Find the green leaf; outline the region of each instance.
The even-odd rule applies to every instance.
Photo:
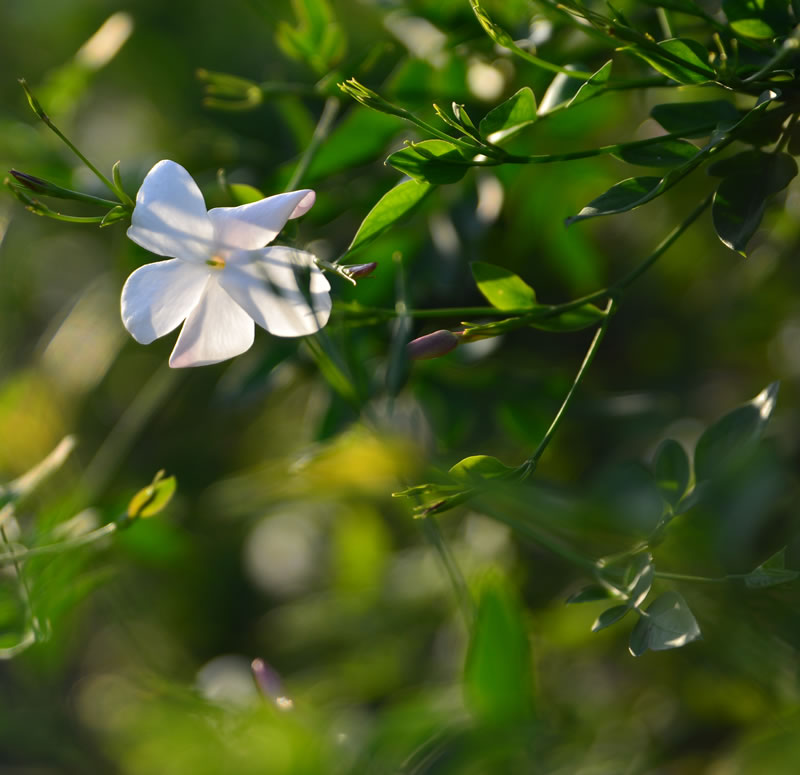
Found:
[[[690,84],[703,83],[714,79],[715,75],[713,70],[708,64],[708,52],[702,45],[691,39],[672,38],[656,44],[661,52],[648,48],[629,47],[624,49],[644,60],[660,73],[682,84]]]
[[[425,197],[432,189],[430,184],[413,180],[407,180],[399,184],[383,195],[367,215],[361,224],[352,242],[343,255],[347,255],[368,244],[387,230],[390,226],[413,210]]]
[[[516,597],[506,585],[492,583],[485,587],[479,600],[475,626],[468,648],[464,671],[464,691],[466,704],[477,718],[492,724],[506,724],[526,719],[533,714],[535,704],[531,650],[523,611]]]
[[[561,73],[557,74],[548,87],[538,108],[538,115],[543,116],[558,110],[564,110],[587,101],[603,93],[610,77],[613,62],[609,60],[587,80],[581,84],[574,78]],[[568,64],[567,69],[572,69]]]
[[[566,600],[565,604],[573,604],[587,602],[594,602],[611,598],[611,592],[605,587],[599,584],[592,584],[584,587],[574,593]]]
[[[523,87],[510,98],[489,112],[480,122],[479,129],[481,136],[491,143],[498,144],[510,139],[526,127],[534,123],[537,119],[537,110],[535,97],[530,87]]]
[[[660,444],[655,456],[654,465],[654,470],[658,486],[664,497],[673,507],[678,503],[685,493],[690,479],[690,465],[688,457],[682,445],[671,439],[666,439]]]
[[[232,183],[227,186],[229,192],[237,205],[243,205],[255,202],[265,198],[265,194],[252,185],[239,183]]]
[[[479,290],[494,307],[501,310],[514,310],[533,309],[536,305],[535,291],[517,275],[499,266],[482,262],[472,262],[471,267],[472,273]]]
[[[612,60],[609,60],[586,81],[580,87],[577,92],[569,101],[566,107],[569,108],[587,101],[600,94],[605,90],[605,87],[610,78],[612,67]]]
[[[745,586],[750,589],[761,589],[793,581],[800,578],[800,571],[786,568],[786,546],[744,577]]]
[[[537,113],[540,117],[561,109],[566,109],[582,86],[578,80],[563,73],[557,73],[546,90],[538,107]],[[567,65],[565,69],[573,69],[573,65]],[[580,69],[576,65],[574,69]]]
[[[579,331],[600,323],[606,316],[605,311],[592,304],[588,303],[578,308],[561,313],[556,316],[539,319],[533,318],[529,323],[530,327],[555,333]]]
[[[627,587],[629,596],[627,604],[628,608],[637,608],[642,604],[649,593],[654,579],[655,570],[652,561],[652,556],[648,553],[644,553],[636,556],[628,569],[631,579]]]
[[[387,163],[417,181],[435,184],[445,184],[458,182],[464,175],[470,164],[459,151],[455,145],[442,140],[435,139],[415,143],[390,155],[387,159]]]
[[[723,0],[722,6],[730,26],[737,34],[754,39],[766,40],[789,32],[791,24],[788,12],[788,3],[774,0]]]
[[[591,627],[591,632],[597,632],[610,626],[621,620],[631,609],[628,605],[622,604],[607,609],[600,614]]]
[[[797,174],[797,165],[794,159],[786,153],[767,153],[759,151],[749,151],[720,163],[716,168],[716,175],[723,169],[725,176],[715,194],[712,207],[712,216],[715,229],[720,239],[727,247],[744,255],[747,244],[758,228],[765,211],[768,198],[786,187]]]
[[[650,176],[628,178],[616,184],[603,194],[590,202],[577,215],[566,218],[564,223],[568,226],[577,221],[598,216],[615,214],[629,211],[653,199],[662,183],[662,178]]]
[[[751,401],[737,408],[706,429],[698,441],[695,451],[694,460],[695,477],[698,483],[715,477],[731,470],[750,453],[755,445],[762,436],[776,405],[779,383],[774,381]]]
[[[630,653],[634,656],[641,656],[647,649],[656,650],[664,650],[681,647],[700,638],[701,633],[696,620],[683,597],[677,592],[671,590],[664,593],[654,600],[636,624],[632,633],[629,646]]]
[[[661,142],[642,146],[629,146],[611,155],[628,163],[642,166],[661,167],[672,166],[686,162],[699,152],[698,147],[684,140],[670,139]]]
[[[449,471],[450,475],[455,479],[474,484],[486,480],[507,478],[515,473],[517,469],[507,466],[495,457],[484,455],[475,455],[466,458],[455,464]]]
[[[155,516],[163,510],[172,498],[176,490],[177,482],[174,476],[163,478],[164,470],[157,472],[152,483],[135,494],[129,503],[127,510],[127,516],[132,519]]]
[[[327,73],[344,55],[346,48],[346,41],[343,28],[335,21],[328,0],[292,0],[292,5],[297,21],[296,27],[281,21],[276,34],[276,41],[280,49],[288,56],[305,62],[320,75]]]
[[[733,104],[723,100],[710,100],[708,101],[667,103],[655,106],[651,109],[650,115],[655,120],[667,131],[673,133],[681,133],[687,137],[691,137],[710,134],[708,128],[701,130],[697,128],[719,125],[732,125],[739,121],[741,116]]]

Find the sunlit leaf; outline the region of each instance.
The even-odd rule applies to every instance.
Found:
[[[128,518],[145,518],[157,515],[165,508],[172,498],[178,485],[175,476],[163,478],[164,471],[159,471],[151,484],[136,493],[129,503],[127,510]]]
[[[597,632],[610,626],[621,620],[631,610],[628,605],[622,604],[607,609],[600,614],[591,627],[591,632]]]
[[[506,101],[489,112],[481,121],[479,125],[480,134],[491,143],[498,144],[510,139],[523,129],[532,124],[537,120],[536,100],[532,91],[529,87],[523,87]]]
[[[771,0],[723,0],[722,6],[731,28],[738,34],[748,38],[766,40],[788,32],[792,26],[788,12],[788,3]]]
[[[517,310],[532,309],[536,304],[535,291],[516,274],[496,265],[482,262],[472,262],[471,267],[473,276],[480,291],[495,308],[502,310]]]
[[[683,597],[678,592],[670,590],[657,597],[646,610],[646,615],[641,616],[631,635],[629,649],[633,656],[640,656],[648,650],[664,650],[681,647],[700,638],[701,632],[696,620]]]
[[[605,86],[610,78],[612,67],[612,60],[609,60],[599,69],[585,82],[581,85],[577,92],[569,101],[567,107],[569,108],[587,101],[603,92]]]
[[[569,217],[565,221],[566,225],[588,218],[625,212],[635,208],[649,201],[658,190],[662,182],[662,178],[650,176],[629,178],[616,184],[603,194],[590,202],[577,215]]]
[[[344,255],[348,254],[366,245],[386,231],[390,226],[413,210],[425,197],[431,190],[431,184],[414,180],[407,180],[399,184],[384,194],[363,220],[353,240]]]
[[[237,205],[249,204],[265,198],[265,194],[252,185],[239,183],[232,183],[227,186],[230,193]]]
[[[516,469],[505,465],[495,457],[484,455],[476,455],[465,458],[456,464],[448,471],[453,478],[473,483],[485,480],[505,478],[514,473]]]
[[[695,477],[698,482],[712,478],[731,469],[737,462],[746,457],[761,437],[774,410],[778,393],[779,383],[775,382],[770,385],[749,402],[735,409],[707,428],[698,441],[695,451],[694,460]]]

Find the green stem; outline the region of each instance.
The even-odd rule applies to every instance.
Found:
[[[0,528],[0,535],[3,543],[9,550],[8,554],[4,555],[13,566],[19,587],[27,612],[27,616],[29,619],[31,634],[34,642],[42,635],[39,622],[34,612],[30,590],[27,582],[24,576],[22,567],[20,562],[22,553],[15,551],[8,538],[5,526],[6,515],[4,515]],[[14,511],[14,506],[10,504],[3,510],[8,515],[13,515]]]
[[[428,516],[420,520],[422,529],[427,539],[436,550],[452,586],[467,628],[471,630],[474,624],[475,614],[474,603],[470,594],[468,586],[461,570],[441,531],[439,524],[434,516]]]
[[[606,317],[598,328],[587,351],[583,361],[565,398],[539,445],[533,453],[523,464],[523,478],[527,478],[534,470],[539,460],[554,436],[578,388],[582,382],[588,369],[595,357],[600,344],[606,333],[617,304],[616,299],[610,298],[606,306]]]
[[[134,202],[123,190],[119,188],[96,167],[63,133],[53,122],[30,90],[25,79],[20,79],[19,82],[25,92],[31,107],[37,115],[49,129],[55,133],[67,146],[96,176],[110,190],[125,204],[132,208],[134,207]]]
[[[508,509],[495,510],[491,506],[481,502],[480,507],[481,511],[492,519],[507,525],[518,533],[539,544],[571,564],[593,572],[597,570],[595,562],[589,558],[577,552],[554,537],[538,530],[530,523],[511,516]]]
[[[744,83],[750,83],[770,73],[775,67],[792,54],[795,53],[800,46],[800,40],[794,36],[797,33],[793,33],[793,35],[785,40],[783,44],[776,54],[762,67],[750,76],[744,79]]]
[[[297,188],[306,172],[319,146],[328,135],[340,108],[340,100],[336,97],[328,97],[324,104],[323,109],[310,141],[303,153],[286,187],[286,191],[291,191]]]
[[[742,574],[734,574],[729,576],[717,577],[707,577],[667,572],[657,571],[653,574],[657,578],[668,580],[702,583],[723,583],[733,579],[743,578]]]
[[[0,528],[4,541],[9,547],[9,552],[5,554],[0,554],[0,565],[14,564],[19,575],[19,561],[23,561],[32,557],[58,553],[90,544],[112,533],[117,530],[117,524],[112,522],[105,525],[82,536],[38,547],[34,547],[17,551],[13,550],[5,537],[5,528]]]
[[[800,116],[797,114],[793,114],[788,124],[781,134],[774,150],[772,152],[776,154],[783,151],[790,140],[792,132]]]
[[[538,310],[533,314],[527,309],[511,310],[502,310],[492,307],[466,307],[419,309],[407,309],[404,314],[413,318],[459,318],[499,316],[518,317],[519,326],[527,325],[531,320],[540,320],[555,317],[583,306],[621,293],[653,266],[698,217],[706,210],[713,198],[713,193],[707,196],[641,263],[611,286],[600,289],[583,297],[559,304],[547,306],[546,310]],[[397,317],[396,309],[372,307],[359,307],[351,316],[357,319],[362,318],[376,318],[383,321]]]
[[[636,267],[626,275],[609,288],[609,292],[620,292],[626,289],[652,266],[675,242],[704,211],[710,204],[713,198],[712,192],[657,246],[655,250]]]

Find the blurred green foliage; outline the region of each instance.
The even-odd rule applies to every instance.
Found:
[[[176,477],[180,487],[164,513],[90,545],[4,564],[0,596],[0,653],[31,633],[34,645],[0,664],[0,771],[71,773],[610,773],[795,773],[798,764],[800,611],[796,597],[800,342],[798,190],[757,181],[778,194],[749,242],[746,260],[720,243],[707,212],[624,298],[601,349],[530,484],[505,481],[429,525],[390,493],[441,475],[468,455],[488,454],[510,465],[530,458],[570,386],[593,333],[520,330],[462,345],[443,359],[407,364],[405,342],[463,318],[369,317],[364,309],[480,307],[503,285],[526,303],[554,304],[592,293],[629,272],[720,180],[697,173],[643,209],[564,227],[563,220],[630,175],[656,176],[651,153],[605,155],[562,163],[447,168],[431,190],[407,200],[395,185],[432,161],[403,140],[439,142],[397,116],[375,112],[342,95],[335,83],[355,77],[431,125],[454,101],[484,134],[507,130],[509,154],[562,153],[649,138],[697,119],[738,120],[752,100],[714,102],[697,74],[656,53],[637,61],[528,0],[488,0],[481,5],[526,53],[595,74],[579,99],[561,77],[497,46],[482,31],[467,0],[237,0],[227,3],[7,0],[0,9],[0,156],[4,165],[100,197],[106,192],[31,113],[16,77],[25,77],[52,118],[107,175],[119,158],[122,182],[132,195],[154,161],[171,157],[193,172],[210,207],[236,205],[249,191],[281,192],[297,172],[327,104],[331,124],[300,179],[318,192],[317,205],[283,236],[329,261],[356,247],[355,261],[379,263],[356,287],[333,277],[335,319],[308,343],[257,335],[253,349],[235,361],[184,373],[165,368],[171,340],[143,348],[128,338],[119,320],[119,292],[126,276],[150,256],[125,237],[123,223],[102,229],[35,218],[10,196],[0,197],[0,508],[13,502],[11,486],[71,433],[79,443],[37,487],[15,497],[3,552],[81,538],[118,518],[159,468]],[[594,588],[582,606],[563,603],[595,579],[579,561],[627,551],[661,523],[668,517],[654,567],[682,576],[738,577],[712,584],[652,577],[648,554],[633,578],[620,579],[636,595],[654,589],[650,621]],[[660,40],[673,24],[705,51],[712,29],[686,8],[719,15],[713,3],[666,3],[663,17],[648,3],[620,2],[623,16]],[[739,37],[739,61],[757,71],[771,36],[789,33],[790,11],[750,16],[763,3],[722,3]],[[703,636],[685,648],[631,658],[626,647],[634,627],[636,652],[662,647],[690,607]],[[589,95],[608,80],[660,74],[687,84]],[[767,429],[761,400],[726,414],[778,379],[781,400]],[[387,228],[380,211],[358,232],[367,213],[389,197],[409,212]],[[266,688],[251,677],[250,660],[263,658],[277,675]],[[709,485],[681,514],[691,469]],[[593,635],[590,625],[614,605],[624,620]],[[656,162],[686,158],[679,144],[657,147]],[[757,125],[752,143],[775,143],[774,127]],[[745,439],[743,455],[725,458],[729,436]],[[69,212],[95,213],[79,202]]]

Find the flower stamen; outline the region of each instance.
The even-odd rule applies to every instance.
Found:
[[[206,264],[215,269],[220,269],[224,268],[225,264],[225,260],[218,255],[215,255],[206,261]]]

